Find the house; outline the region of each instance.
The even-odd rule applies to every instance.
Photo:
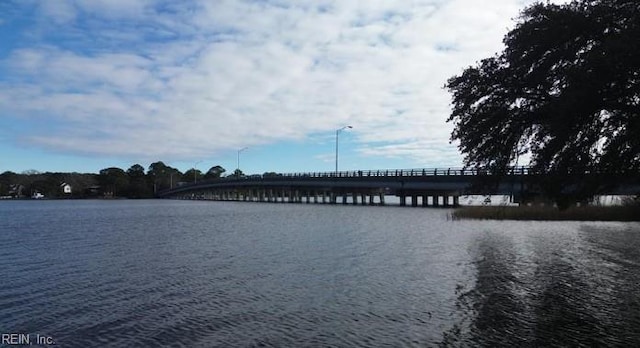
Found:
[[[68,184],[64,182],[60,184],[60,187],[63,193],[66,194],[70,194],[72,193],[72,189],[71,185]]]

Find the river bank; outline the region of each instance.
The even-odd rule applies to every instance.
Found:
[[[560,210],[551,206],[521,206],[517,207],[501,206],[476,206],[474,207],[464,207],[456,209],[451,215],[451,219],[475,219],[480,220],[484,219],[497,220],[533,220],[540,221],[544,220],[555,221],[640,221],[640,206],[592,206],[572,207],[565,210]]]

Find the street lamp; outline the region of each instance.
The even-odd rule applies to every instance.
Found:
[[[197,170],[196,168],[198,164],[202,162],[202,160],[195,162],[194,167],[194,184],[197,183]]]
[[[242,152],[248,149],[248,147],[246,147],[239,149],[237,152],[237,168],[236,173],[239,178],[240,175],[240,156],[241,152]]]
[[[336,130],[336,143],[335,150],[336,148],[335,159],[335,171],[337,177],[338,171],[338,160],[339,138],[339,134],[345,129],[352,129],[353,127],[349,125],[345,126]]]

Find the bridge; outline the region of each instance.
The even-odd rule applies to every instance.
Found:
[[[539,181],[550,175],[537,173],[528,167],[510,167],[507,172],[499,175],[486,170],[451,168],[441,169],[435,168],[322,172],[272,174],[241,176],[232,176],[180,186],[159,192],[158,196],[164,198],[234,201],[343,204],[385,205],[385,196],[392,195],[399,197],[401,206],[447,207],[459,205],[459,197],[463,195],[513,195],[517,201],[522,201],[522,197],[539,195]],[[640,182],[637,175],[612,175],[600,173],[580,173],[579,178],[602,178],[622,185],[607,187],[598,193],[605,194],[640,194]]]

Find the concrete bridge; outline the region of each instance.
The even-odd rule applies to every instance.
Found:
[[[429,168],[419,169],[369,170],[253,175],[237,177],[228,177],[181,186],[159,192],[157,196],[166,198],[235,201],[344,204],[385,205],[385,195],[394,195],[400,198],[400,205],[444,207],[457,206],[461,195],[514,195],[517,202],[526,193],[535,193],[537,184],[545,176],[536,173],[527,167],[514,167],[500,175],[493,174],[485,170],[449,168],[443,169]],[[640,182],[636,176],[623,175],[625,184],[606,189],[606,194],[640,194]],[[604,176],[600,173],[581,173],[580,177],[591,178]],[[620,178],[609,176],[614,182],[621,183]]]

